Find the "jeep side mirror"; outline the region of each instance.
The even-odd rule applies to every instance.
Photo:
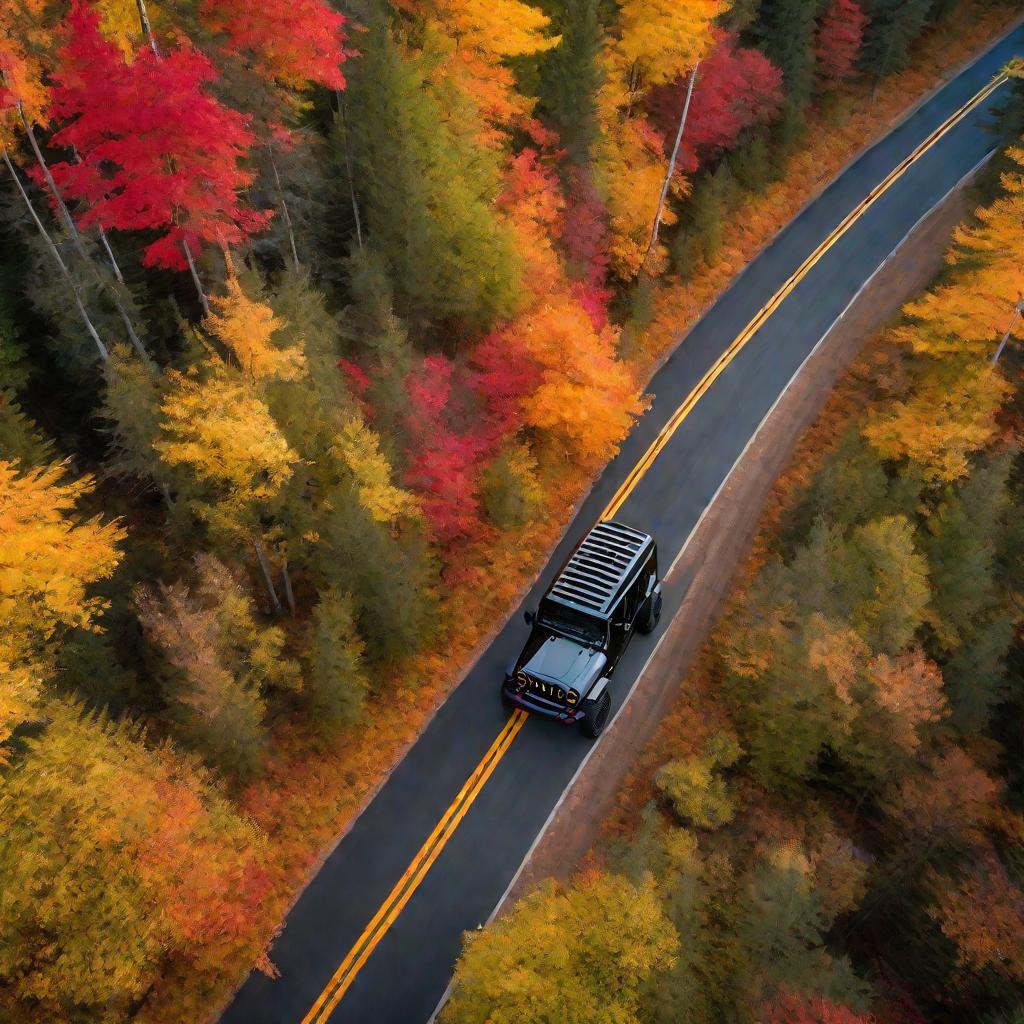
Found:
[[[524,617],[525,621],[528,626],[532,626],[535,622],[536,616],[534,612],[530,610],[524,610]]]

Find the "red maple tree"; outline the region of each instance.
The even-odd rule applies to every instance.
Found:
[[[824,89],[834,89],[853,74],[861,47],[865,28],[869,19],[858,4],[852,0],[834,0],[825,15],[818,34],[815,48],[819,81]]]
[[[98,14],[85,2],[76,0],[67,19],[69,38],[60,51],[51,98],[51,117],[64,126],[53,136],[53,145],[76,150],[80,162],[54,164],[52,171],[65,196],[85,202],[80,226],[98,224],[107,230],[156,232],[159,236],[145,248],[143,264],[185,270],[184,242],[195,253],[205,244],[234,245],[264,227],[271,214],[250,209],[238,194],[252,183],[253,175],[241,163],[255,140],[245,116],[222,105],[205,88],[218,77],[212,64],[186,42],[160,58],[145,46],[127,64],[116,46],[100,35]]]
[[[765,1006],[759,1018],[762,1024],[874,1024],[874,1018],[869,1014],[865,1015],[857,1013],[848,1007],[834,1002],[820,995],[800,995],[783,990]]]
[[[737,47],[735,35],[722,34],[713,52],[700,66],[677,165],[680,171],[693,173],[714,152],[731,148],[745,129],[768,120],[774,115],[782,101],[782,73],[759,50]],[[687,79],[678,79],[668,85],[653,90],[649,100],[649,107],[653,121],[666,139],[674,137],[689,85]]]
[[[345,79],[340,67],[347,56],[345,30],[346,18],[321,0],[263,0],[255,4],[246,0],[203,0],[199,9],[204,26],[223,37],[222,49],[245,60],[258,74],[292,88],[302,88],[312,82],[334,89],[345,89]]]
[[[403,482],[421,496],[424,513],[437,542],[447,545],[462,537],[478,535],[480,530],[478,489],[483,468],[483,454],[492,445],[485,430],[454,430],[450,421],[454,365],[439,353],[425,357],[420,366],[407,375],[406,387],[410,405],[404,424],[408,439],[407,464]]]

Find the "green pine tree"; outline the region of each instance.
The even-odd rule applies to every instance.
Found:
[[[870,17],[865,33],[861,57],[861,62],[865,70],[881,78],[898,71],[906,66],[911,45],[918,38],[928,21],[932,0],[873,0],[868,9]]]
[[[53,444],[41,434],[36,426],[23,411],[17,401],[13,390],[0,390],[0,458],[9,461],[19,461],[25,467],[42,465],[54,461]]]
[[[304,692],[314,725],[328,735],[339,726],[356,720],[361,713],[369,687],[362,665],[364,645],[357,632],[354,620],[351,598],[332,589],[323,594],[313,613],[309,642],[310,668]]]
[[[787,104],[801,112],[812,96],[814,75],[814,35],[816,28],[817,0],[762,0],[756,23],[751,30],[765,54],[783,73]]]
[[[417,325],[449,322],[473,331],[485,328],[516,310],[520,288],[520,271],[511,231],[497,220],[490,207],[500,188],[496,154],[481,147],[476,138],[480,128],[475,112],[455,89],[437,86],[443,55],[407,56],[400,52],[387,28],[379,22],[360,38],[360,58],[352,63],[347,102],[349,140],[355,165],[356,191],[361,200],[369,246],[384,256],[393,288],[397,313]],[[334,145],[344,144],[337,126]]]
[[[558,132],[572,162],[584,166],[589,164],[592,148],[599,134],[595,97],[603,81],[598,60],[602,46],[603,32],[600,17],[600,0],[554,0],[541,6],[552,19],[552,31],[560,35],[562,40],[559,46],[540,55],[538,111],[549,120]]]

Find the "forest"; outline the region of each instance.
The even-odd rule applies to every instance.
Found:
[[[1002,115],[1006,146],[977,186],[978,211],[957,229],[939,278],[866,348],[804,440],[763,521],[755,549],[674,709],[627,787],[607,841],[568,885],[542,884],[484,932],[468,935],[444,1024],[521,1020],[766,1024],[917,1024],[924,1021],[1017,1024],[1024,1020],[1024,688],[1020,597],[1024,460],[1020,447],[1023,357],[1016,345],[1024,333],[1012,314],[1023,282],[1019,254],[1024,243],[1024,91],[1018,90]]]
[[[441,698],[437,683],[507,609],[588,486],[645,409],[661,306],[726,269],[733,222],[770,228],[774,199],[816,125],[855,125],[859,107],[901,92],[924,47],[952,39],[962,61],[1015,14],[999,0],[350,0],[5,0],[0,9],[0,843],[0,1016],[13,1024],[200,1020],[254,962],[273,973],[266,950],[283,907],[402,740]],[[713,672],[731,723],[702,755],[672,760],[658,776],[659,797],[619,868],[559,894],[567,926],[604,902],[646,949],[606,1018],[733,1020],[773,992],[780,1024],[803,999],[830,999],[854,1022],[869,1004],[863,966],[882,943],[891,958],[927,941],[936,977],[915,980],[915,998],[977,983],[998,1013],[1021,965],[1015,787],[1003,754],[1014,740],[1016,457],[1014,377],[984,371],[980,340],[1017,300],[1021,174],[1010,149],[986,212],[959,235],[948,279],[914,305],[888,346],[881,389],[794,506],[763,567],[716,642]],[[796,677],[823,717],[807,715],[775,686],[782,671]],[[502,949],[481,940],[461,970],[484,978]],[[825,850],[848,852],[843,878],[818,879],[813,866]],[[694,93],[674,174],[668,159],[691,83]],[[743,1007],[724,1008],[722,978],[744,977]],[[451,1019],[478,1020],[468,979]],[[538,898],[508,920],[511,930],[548,911]],[[698,928],[693,962],[678,959],[678,936]],[[697,836],[729,825],[728,842],[711,851]],[[978,794],[975,803],[940,803],[952,785]],[[872,821],[866,838],[830,816]],[[656,1008],[643,986],[669,974]],[[828,951],[839,921],[848,953]],[[769,917],[783,897],[790,922]]]

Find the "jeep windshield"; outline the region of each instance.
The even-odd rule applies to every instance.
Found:
[[[549,602],[542,602],[539,610],[538,621],[540,625],[561,635],[598,648],[606,642],[606,628],[604,622],[572,609]]]

